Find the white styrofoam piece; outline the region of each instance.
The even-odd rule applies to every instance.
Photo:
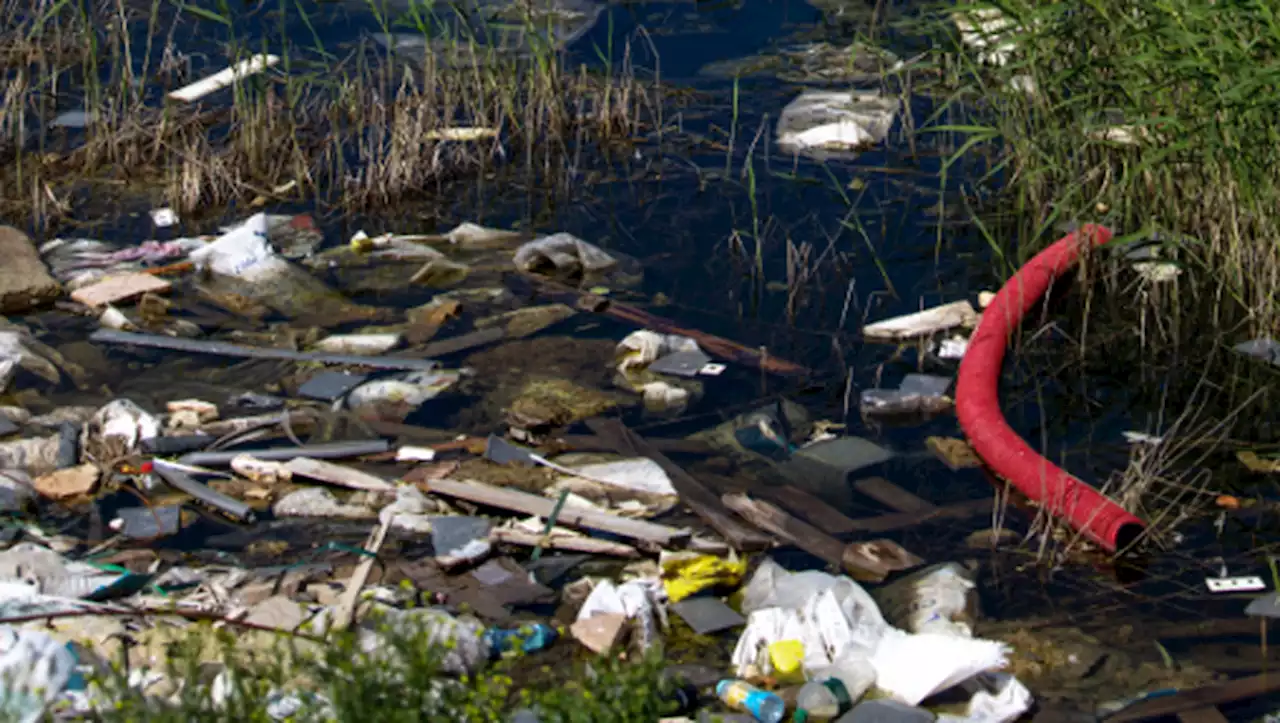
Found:
[[[1206,578],[1205,583],[1209,590],[1216,593],[1231,592],[1248,592],[1265,590],[1266,586],[1263,580],[1257,576],[1241,576],[1235,577]]]

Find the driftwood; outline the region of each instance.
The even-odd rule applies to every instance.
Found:
[[[969,302],[963,300],[885,320],[868,325],[863,328],[863,335],[867,340],[896,341],[924,336],[962,326],[975,324],[979,316]]]
[[[995,504],[992,498],[963,502],[937,508],[933,511],[913,513],[896,513],[874,517],[853,520],[854,524],[853,532],[882,533],[916,526],[928,522],[949,519],[966,519],[983,515],[990,515]]]
[[[360,594],[367,582],[392,523],[393,515],[377,527],[371,534],[364,547],[368,554],[354,570],[334,611],[333,626],[334,630],[345,630],[354,622]]]
[[[533,283],[543,296],[582,309],[604,314],[612,318],[660,333],[681,335],[694,339],[703,350],[709,354],[736,364],[755,367],[769,373],[781,376],[806,376],[810,374],[810,370],[800,365],[715,335],[683,327],[671,320],[653,315],[639,308],[566,286],[530,273],[522,273],[518,276]]]
[[[467,500],[475,503],[544,518],[552,514],[556,501],[514,489],[496,487],[478,482],[441,479],[422,482],[427,492]],[[625,518],[602,512],[571,507],[564,507],[557,518],[557,523],[570,527],[593,529],[665,547],[689,537],[690,531],[642,521]]]
[[[681,500],[737,550],[744,551],[769,549],[775,543],[770,537],[746,525],[725,506],[719,497],[691,475],[664,455],[645,439],[632,431],[616,419],[592,418],[585,422],[596,436],[608,442],[617,453],[626,456],[637,456],[646,457],[658,464],[669,477]]]
[[[856,579],[873,582],[880,582],[891,572],[908,569],[923,563],[922,559],[908,552],[895,543],[885,540],[847,544],[795,518],[779,508],[765,501],[753,499],[742,493],[730,493],[723,496],[725,505],[753,523],[820,559],[837,566]]]

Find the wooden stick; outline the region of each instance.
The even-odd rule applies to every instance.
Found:
[[[753,499],[742,493],[730,493],[723,496],[725,505],[753,523],[814,556],[836,566],[856,579],[874,582],[882,581],[889,573],[919,565],[923,561],[889,541],[879,541],[871,546],[866,543],[846,544],[795,518],[779,508],[765,501]],[[890,554],[877,554],[882,550]]]
[[[355,569],[334,611],[334,630],[346,630],[354,621],[359,595],[367,582],[378,554],[394,519],[393,513],[377,528],[373,531],[364,548],[369,554]]]
[[[793,485],[777,486],[765,486],[758,489],[756,494],[805,519],[812,524],[829,534],[836,535],[844,534],[857,529],[858,521],[850,518],[823,500]]]
[[[541,536],[521,530],[502,528],[494,528],[490,534],[490,542],[531,547],[541,546],[557,550],[608,555],[626,558],[634,558],[639,556],[639,552],[633,547],[620,543],[588,537],[555,534],[555,530],[548,536]]]
[[[1260,697],[1280,690],[1280,675],[1263,673],[1259,675],[1207,686],[1139,702],[1107,718],[1107,723],[1121,723],[1157,719],[1198,710],[1211,706]]]
[[[586,309],[660,333],[681,335],[694,339],[703,350],[717,357],[739,364],[754,367],[779,376],[807,376],[812,372],[805,367],[718,336],[681,326],[671,320],[656,316],[636,307],[578,290],[530,273],[519,273],[521,277],[531,282],[547,297],[582,309]]]
[[[556,501],[514,489],[496,487],[475,481],[459,481],[443,479],[421,483],[427,492],[457,498],[484,505],[544,518],[552,514]],[[690,531],[642,521],[629,519],[603,512],[572,507],[567,507],[560,513],[559,522],[570,527],[593,529],[663,546],[667,546],[690,537]]]

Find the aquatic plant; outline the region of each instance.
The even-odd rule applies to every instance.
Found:
[[[994,3],[952,6],[929,16],[928,31],[948,37],[945,62],[955,85],[949,100],[971,110],[972,125],[932,128],[965,134],[955,156],[980,153],[992,158],[989,176],[1003,186],[1000,223],[986,226],[995,242],[1014,251],[1006,260],[1010,267],[1056,238],[1062,225],[1088,220],[1110,224],[1120,235],[1159,233],[1178,262],[1193,272],[1203,300],[1223,313],[1222,322],[1246,316],[1254,333],[1273,331],[1280,320],[1280,244],[1280,220],[1275,212],[1280,195],[1280,153],[1273,119],[1280,108],[1280,97],[1271,91],[1280,80],[1280,20],[1267,3],[1226,4],[1205,0],[1176,0],[1155,4],[1129,0],[1113,3],[1073,3],[1036,0],[1004,0]],[[1178,294],[1165,294],[1161,301],[1176,306]]]
[[[623,62],[602,73],[571,65],[552,44],[538,41],[540,16],[502,19],[524,27],[529,46],[514,54],[485,38],[448,30],[446,5],[416,0],[396,15],[371,0],[368,8],[387,35],[399,34],[394,50],[363,38],[341,56],[323,45],[303,4],[280,1],[271,20],[279,23],[271,47],[248,40],[235,30],[238,17],[227,7],[152,2],[143,8],[126,0],[0,0],[0,161],[0,209],[46,222],[69,214],[76,196],[91,187],[95,197],[138,190],[184,213],[220,207],[233,200],[261,203],[312,198],[345,208],[379,207],[507,169],[542,187],[564,186],[591,153],[632,137],[658,116],[658,85],[637,80],[627,47]],[[266,51],[282,59],[273,69],[238,82],[230,93],[190,104],[163,97],[163,93],[196,79],[181,39],[202,35],[219,40],[226,59],[212,59],[200,75]],[[49,126],[58,111],[84,110],[84,128]],[[311,28],[312,43],[297,42],[297,26]]]

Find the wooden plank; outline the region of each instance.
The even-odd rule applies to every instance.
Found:
[[[1228,723],[1228,720],[1223,713],[1215,707],[1209,706],[1178,714],[1179,723]]]
[[[1208,707],[1259,697],[1280,691],[1280,675],[1263,673],[1252,677],[1238,679],[1148,700],[1137,703],[1107,718],[1107,723],[1122,723],[1156,719],[1199,710]]]
[[[610,443],[616,453],[626,456],[640,456],[649,458],[660,466],[671,480],[682,502],[716,531],[734,548],[741,551],[761,550],[771,548],[775,542],[772,538],[745,524],[724,505],[721,498],[687,472],[664,455],[645,439],[627,428],[621,421],[614,419],[592,418],[584,422],[594,434]]]
[[[428,492],[466,500],[476,503],[545,518],[551,514],[556,504],[555,500],[514,489],[496,487],[478,482],[438,479],[422,483]],[[606,513],[567,506],[562,508],[556,520],[558,524],[570,527],[593,529],[664,546],[689,537],[689,531],[643,521],[629,519]]]
[[[766,501],[753,499],[743,493],[728,493],[721,498],[727,507],[762,528],[822,560],[836,566],[858,580],[877,582],[882,581],[889,573],[922,564],[922,560],[889,541],[846,544],[795,518]]]
[[[924,523],[949,519],[966,519],[991,514],[995,500],[989,499],[974,500],[938,508],[930,512],[918,513],[896,513],[875,517],[854,520],[854,532],[882,533],[916,526]]]
[[[143,273],[125,273],[106,277],[87,286],[81,287],[71,293],[71,298],[76,302],[95,308],[135,298],[147,293],[166,293],[172,288],[170,282]]]
[[[382,478],[348,467],[306,457],[295,457],[284,466],[294,475],[305,477],[352,489],[383,492],[394,492],[396,486]]]
[[[638,551],[633,547],[620,543],[583,536],[556,534],[554,529],[549,537],[520,530],[505,528],[493,528],[490,534],[490,542],[531,547],[536,547],[541,544],[544,548],[557,550],[608,555],[627,558],[639,557]]]
[[[857,521],[843,514],[839,510],[813,495],[792,485],[768,486],[755,490],[756,494],[805,519],[828,534],[837,535],[847,533],[857,529]]]
[[[880,477],[872,477],[854,481],[854,488],[863,494],[899,512],[908,513],[926,513],[938,510],[937,506],[885,479]]]

